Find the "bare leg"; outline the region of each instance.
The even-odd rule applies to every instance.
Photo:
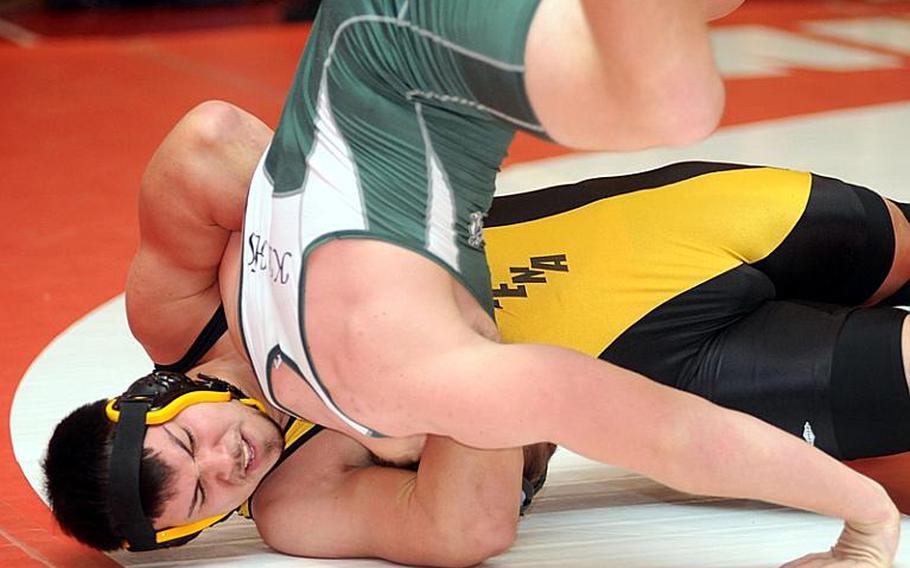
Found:
[[[724,104],[723,84],[715,67],[707,33],[706,19],[730,9],[736,3],[729,0],[713,0],[702,3],[685,0],[574,0],[542,0],[530,28],[525,51],[527,91],[532,107],[549,135],[564,145],[590,149],[638,149],[657,145],[689,143],[707,136],[717,126]]]
[[[891,268],[878,290],[866,301],[863,305],[873,305],[894,293],[910,279],[910,223],[896,205],[888,199],[884,199],[888,210],[894,232],[895,245],[894,258]]]
[[[705,0],[705,18],[710,21],[721,18],[736,10],[742,4],[744,0]]]

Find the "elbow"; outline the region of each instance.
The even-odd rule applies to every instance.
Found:
[[[741,476],[733,472],[747,471],[749,463],[769,463],[773,461],[778,450],[775,445],[756,445],[748,443],[752,435],[751,422],[758,422],[758,419],[733,411],[716,407],[706,401],[700,400],[704,410],[687,413],[672,421],[673,427],[661,440],[658,451],[664,456],[660,481],[676,490],[695,495],[708,495],[726,498],[756,498],[752,487],[743,483]],[[746,446],[750,446],[747,460],[740,459]]]
[[[457,551],[452,551],[448,556],[448,560],[440,565],[446,568],[464,568],[478,565],[507,551],[512,545],[514,541],[514,534],[506,536],[485,535],[482,539],[472,539],[462,544]]]
[[[461,520],[459,532],[463,549],[476,551],[475,564],[503,553],[511,548],[516,540],[519,517],[520,494],[517,488],[515,492],[501,490],[488,492],[480,498],[474,514]]]
[[[515,540],[517,532],[517,516],[510,520],[476,519],[471,523],[463,525],[457,528],[448,528],[438,539],[439,544],[436,561],[432,562],[433,565],[448,568],[463,568],[477,565],[510,549]]]
[[[518,518],[515,516],[510,519],[484,523],[477,529],[473,530],[470,536],[470,546],[477,550],[481,557],[476,563],[501,554],[509,550],[516,540]]]
[[[250,122],[240,109],[226,102],[211,100],[199,104],[182,117],[153,156],[144,173],[141,183],[142,198],[149,203],[160,202],[167,195],[183,193],[195,188],[205,187],[211,175],[212,164],[223,164],[225,154],[230,145],[245,135],[244,129]]]

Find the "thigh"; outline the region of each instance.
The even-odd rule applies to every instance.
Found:
[[[778,299],[792,299],[851,305],[859,305],[871,297],[879,288],[891,269],[895,247],[894,233],[890,215],[883,199],[868,189],[835,179],[813,174],[810,195],[804,211],[799,221],[783,242],[771,254],[752,265],[767,275],[775,285]]]
[[[837,337],[850,310],[836,306],[816,305],[812,306],[786,301],[768,301],[743,318],[706,341],[692,363],[692,373],[678,387],[726,407],[753,415],[809,442],[835,457],[842,457],[831,410],[831,387],[832,365]]]
[[[902,354],[902,336],[906,312],[895,307],[853,308],[816,303],[812,305],[787,301],[767,301],[753,312],[704,343],[692,366],[694,371],[679,387],[726,407],[748,413],[804,439],[834,457],[848,459],[888,455],[910,450],[910,401]]]
[[[658,306],[631,325],[600,353],[600,358],[625,368],[631,369],[666,385],[692,391],[713,401],[713,391],[699,386],[696,380],[704,370],[706,349],[717,336],[748,318],[774,297],[774,286],[764,274],[747,265],[741,265],[683,292]]]
[[[580,2],[576,0],[542,0],[531,28],[527,43],[527,81],[529,97],[537,114],[549,133],[562,144],[579,148],[620,150],[639,149],[651,146],[690,142],[706,135],[715,128],[723,107],[723,87],[713,61],[702,2],[654,0]],[[712,6],[709,11],[720,12],[724,7]]]

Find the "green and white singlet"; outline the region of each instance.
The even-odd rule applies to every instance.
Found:
[[[350,419],[335,405],[309,359],[303,326],[304,274],[307,258],[317,246],[334,239],[370,239],[388,242],[416,252],[446,268],[491,313],[490,273],[484,255],[482,220],[491,203],[496,175],[517,127],[544,135],[530,105],[524,87],[524,53],[526,38],[538,1],[479,2],[467,0],[349,0],[326,2],[319,12],[274,137],[253,176],[245,217],[239,317],[247,351],[271,404],[294,414],[275,400],[268,375],[277,358],[293,367],[340,418],[363,435],[382,435]]]

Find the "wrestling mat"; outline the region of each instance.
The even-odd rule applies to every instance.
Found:
[[[60,19],[0,13],[0,220],[2,317],[0,321],[0,409],[10,424],[0,432],[0,566],[69,568],[121,566],[223,566],[368,567],[388,565],[374,560],[315,560],[286,557],[267,550],[251,523],[236,518],[208,532],[185,548],[149,553],[103,555],[75,544],[59,532],[41,499],[40,458],[55,421],[79,404],[119,392],[128,381],[148,371],[149,361],[127,333],[121,293],[127,265],[138,240],[135,211],[139,176],[154,147],[183,112],[206,98],[231,100],[274,125],[308,29],[306,25],[279,25],[260,15],[239,22],[226,18],[217,28],[172,26],[165,31],[124,21],[79,34]],[[719,133],[697,147],[623,154],[575,154],[520,136],[499,182],[501,192],[515,192],[590,177],[634,172],[685,159],[733,161],[811,170],[865,185],[900,200],[910,201],[910,159],[910,3],[885,1],[748,1],[744,9],[714,27],[713,39],[728,86],[728,110]],[[770,567],[833,544],[841,527],[838,521],[760,503],[699,498],[674,492],[639,476],[561,452],[554,458],[549,482],[522,523],[514,549],[484,564],[499,567]],[[910,568],[910,544],[903,544],[896,565]]]

